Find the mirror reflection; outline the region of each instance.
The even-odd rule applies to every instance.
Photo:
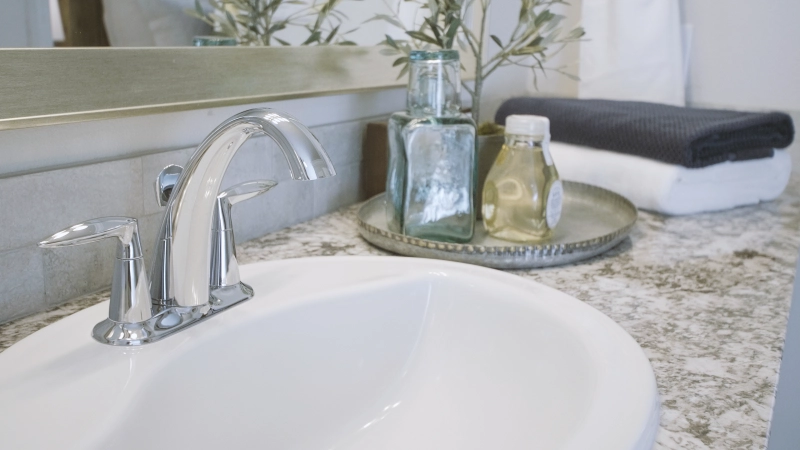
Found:
[[[3,0],[0,4],[0,48],[49,47],[171,47],[206,45],[313,45],[328,44],[351,45],[377,45],[387,33],[392,34],[396,31],[387,21],[371,20],[374,16],[390,13],[413,17],[415,12],[402,7],[398,11],[391,1],[336,0]]]

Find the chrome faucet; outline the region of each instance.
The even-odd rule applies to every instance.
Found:
[[[274,139],[286,158],[291,177],[296,180],[312,180],[336,175],[327,153],[309,130],[293,117],[270,109],[254,109],[235,115],[217,127],[200,145],[183,170],[170,169],[162,181],[172,179],[170,185],[161,185],[160,200],[166,203],[166,210],[156,242],[155,257],[150,276],[150,305],[143,307],[141,299],[144,270],[140,260],[136,262],[137,271],[128,270],[129,263],[117,263],[111,291],[121,293],[111,299],[109,318],[97,324],[92,333],[95,339],[106,344],[123,346],[140,345],[161,339],[252,297],[252,289],[240,281],[234,286],[210,286],[212,244],[212,229],[218,221],[213,214],[218,210],[220,185],[231,160],[238,149],[249,137],[264,134]],[[67,246],[90,242],[109,236],[119,237],[123,245],[128,243],[128,236],[134,236],[138,246],[138,231],[135,219],[107,218],[85,222],[58,233],[39,244],[43,247]],[[136,305],[134,320],[115,312],[131,310],[131,305]],[[123,231],[108,232],[109,226],[97,225],[112,221],[116,229],[124,227]],[[95,229],[105,233],[92,240],[90,236]],[[136,292],[136,299],[128,298],[127,292]],[[120,288],[133,284],[137,289]],[[81,234],[77,239],[74,232],[77,228]]]

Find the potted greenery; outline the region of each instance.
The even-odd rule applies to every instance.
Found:
[[[390,14],[378,14],[370,20],[383,20],[404,31],[409,39],[393,39],[388,34],[382,44],[386,46],[385,54],[398,56],[393,65],[402,67],[399,77],[404,76],[408,69],[408,56],[413,49],[456,49],[474,55],[476,62],[473,85],[462,83],[462,87],[472,98],[471,114],[478,126],[478,152],[479,190],[503,142],[503,128],[491,122],[479,123],[484,80],[501,67],[514,65],[528,68],[532,71],[535,87],[537,76],[552,71],[576,79],[574,75],[567,73],[562,67],[552,68],[546,67],[545,63],[567,45],[580,40],[586,34],[581,26],[566,32],[559,26],[566,17],[550,11],[553,6],[567,3],[562,0],[521,0],[517,24],[508,40],[504,41],[496,35],[487,35],[486,17],[493,0],[401,0]],[[417,3],[425,15],[417,29],[405,29],[399,13],[400,4],[408,2]],[[479,21],[475,30],[469,26],[468,15],[475,12],[477,1]],[[488,38],[500,48],[494,54],[487,54]]]
[[[210,25],[216,35],[235,38],[238,45],[251,46],[269,46],[275,43],[282,45],[290,45],[290,43],[278,37],[277,33],[289,27],[301,27],[308,31],[308,38],[300,45],[324,45],[329,44],[356,45],[344,37],[353,30],[346,32],[340,31],[346,16],[335,9],[345,0],[207,0],[209,8],[204,8],[199,0],[195,0],[195,9],[187,9],[186,13]],[[286,5],[291,5],[292,12],[286,13]]]
[[[585,33],[582,27],[577,27],[566,33],[559,27],[565,16],[553,13],[550,8],[558,4],[567,5],[564,0],[521,0],[517,24],[509,39],[504,42],[496,35],[487,36],[486,19],[492,0],[401,0],[391,14],[378,14],[370,20],[383,20],[403,30],[409,39],[394,39],[387,35],[382,44],[387,47],[384,52],[389,55],[400,55],[393,64],[402,67],[399,77],[403,77],[408,69],[408,56],[413,49],[453,49],[456,45],[460,51],[473,54],[476,60],[473,88],[467,81],[462,85],[472,98],[471,116],[478,123],[480,112],[480,103],[484,80],[501,67],[510,65],[532,69],[535,86],[538,75],[551,71],[576,79],[561,67],[553,68],[545,67],[545,63],[569,44],[580,40]],[[409,30],[405,28],[399,16],[399,4],[409,2],[418,3],[421,10],[429,11],[417,29]],[[474,3],[479,2],[479,23],[476,31],[467,24],[466,16],[475,10]],[[485,54],[488,36],[500,49],[492,55]],[[493,130],[490,124],[483,124],[483,130],[491,134]]]

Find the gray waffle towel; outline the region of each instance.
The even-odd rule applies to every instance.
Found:
[[[549,98],[514,98],[503,103],[496,115],[496,122],[502,125],[509,114],[529,114],[545,116],[550,119],[552,140],[634,155],[692,168],[704,167],[726,161],[765,158],[773,156],[773,149],[787,147],[793,141],[794,131],[791,117],[783,113],[754,113],[720,110],[686,108],[654,103],[604,100]]]

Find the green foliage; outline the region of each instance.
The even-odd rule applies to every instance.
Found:
[[[347,17],[336,9],[344,0],[206,0],[211,10],[204,9],[200,0],[195,0],[195,8],[187,10],[186,13],[203,21],[213,27],[215,33],[226,36],[236,38],[239,45],[252,46],[268,46],[277,43],[281,45],[291,45],[286,41],[275,35],[289,27],[302,27],[308,31],[308,38],[300,45],[356,45],[345,38],[352,30],[342,33],[341,28],[343,22]],[[294,12],[281,16],[278,12],[285,12],[285,5],[295,5]]]
[[[397,0],[393,6],[387,3],[394,0],[383,0],[393,13],[376,15],[371,20],[382,20],[404,31],[409,39],[392,39],[388,34],[381,44],[385,46],[384,54],[400,56],[394,62],[394,66],[403,66],[398,79],[408,72],[408,56],[412,50],[452,49],[457,45],[462,52],[473,53],[477,62],[476,66],[474,88],[467,84],[463,86],[473,98],[472,116],[478,121],[483,81],[500,67],[515,65],[528,68],[533,72],[536,87],[538,75],[553,71],[574,79],[575,76],[565,71],[563,67],[546,67],[546,63],[567,45],[580,40],[585,34],[583,28],[577,27],[567,32],[560,26],[565,17],[551,11],[552,6],[568,4],[562,0],[521,0],[517,24],[506,42],[496,35],[488,36],[497,48],[492,54],[486,55],[486,15],[493,0]],[[399,11],[401,3],[416,3],[424,16],[415,29],[407,29],[399,18]],[[480,17],[477,26],[469,24],[470,13],[477,13]]]
[[[484,122],[479,125],[477,131],[479,135],[483,136],[496,135],[500,135],[504,134],[505,128],[502,126],[493,122]]]

